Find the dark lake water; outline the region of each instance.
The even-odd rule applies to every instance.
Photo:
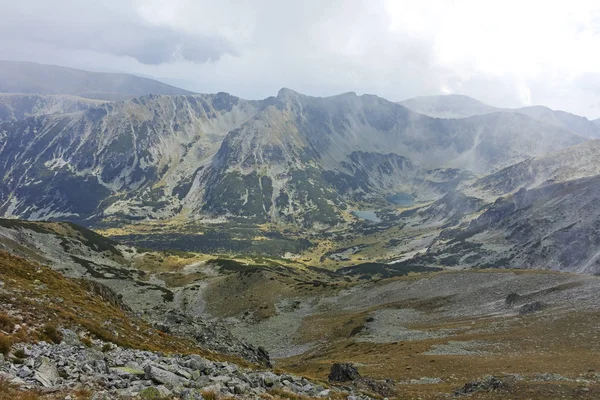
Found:
[[[414,199],[412,195],[408,193],[400,192],[388,196],[387,195],[386,200],[393,204],[401,206],[406,207],[410,206],[414,204]]]

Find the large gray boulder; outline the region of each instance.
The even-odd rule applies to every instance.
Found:
[[[189,383],[189,380],[186,379],[173,373],[160,368],[154,365],[150,364],[145,367],[144,370],[146,379],[148,379],[171,388],[178,386],[183,386]]]
[[[51,362],[49,358],[45,357],[41,357],[41,364],[39,365],[34,373],[34,378],[43,386],[47,388],[54,386],[60,377],[57,369],[54,363]]]
[[[361,377],[357,369],[350,363],[336,363],[332,365],[328,378],[331,382],[347,382],[356,380]]]

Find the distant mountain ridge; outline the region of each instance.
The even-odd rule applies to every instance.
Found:
[[[600,140],[594,140],[596,121],[543,107],[531,107],[515,110],[500,110],[464,96],[449,96],[426,102],[428,113],[442,112],[454,118],[435,118],[413,110],[422,101],[408,101],[409,108],[376,96],[347,93],[329,97],[312,97],[284,88],[275,95],[262,100],[245,100],[226,93],[183,95],[149,94],[119,101],[98,101],[70,95],[0,94],[0,217],[35,220],[67,220],[88,226],[114,228],[118,237],[120,227],[134,227],[141,221],[172,224],[195,236],[197,227],[220,226],[264,227],[280,239],[273,247],[306,252],[315,237],[367,237],[374,232],[389,232],[391,237],[383,236],[376,260],[416,263],[424,267],[483,266],[503,267],[511,263],[522,268],[550,268],[594,274],[600,267],[595,251],[598,214],[596,185],[600,176]],[[320,261],[350,260],[346,255],[374,245],[359,242],[326,251]],[[196,249],[184,234],[176,240],[187,250]],[[551,247],[578,246],[578,256]],[[374,221],[360,220],[359,210],[372,212]],[[168,234],[158,237],[157,245],[170,239]],[[409,199],[407,203],[395,204],[393,198]],[[225,238],[218,249],[242,248],[224,245]],[[255,246],[253,240],[243,249]]]
[[[463,118],[472,116],[488,114],[501,111],[504,109],[485,104],[480,101],[465,95],[455,94],[448,94],[450,95],[421,96],[404,100],[397,103],[410,109],[415,112],[437,118]]]
[[[84,98],[71,95],[49,95],[0,93],[0,121],[7,120],[18,120],[33,116],[42,115],[71,113],[86,110],[90,108],[101,104],[105,102],[104,100],[97,100]]]
[[[437,118],[463,118],[500,112],[506,112],[524,114],[529,116],[535,119],[552,125],[570,130],[586,137],[596,139],[600,138],[600,125],[599,120],[591,121],[584,117],[558,110],[553,110],[544,106],[531,106],[512,109],[491,106],[468,96],[456,94],[449,95],[425,96],[408,99],[398,103],[415,112]]]
[[[247,101],[227,94],[183,96],[150,95],[125,101],[102,104],[74,113],[37,116],[3,123],[0,128],[0,171],[3,177],[0,189],[0,213],[5,216],[35,219],[43,218],[94,221],[117,218],[134,219],[164,219],[180,215],[188,219],[227,218],[308,226],[330,226],[342,222],[341,213],[357,202],[384,201],[385,196],[398,192],[408,192],[423,200],[436,199],[458,184],[457,178],[470,174],[434,172],[447,168],[486,174],[526,159],[583,142],[585,138],[569,131],[540,122],[521,114],[499,113],[462,119],[433,119],[376,96],[348,94],[324,98],[307,96],[283,88],[277,96],[258,101]]]
[[[509,113],[462,95],[412,99],[401,105],[370,94],[358,96],[351,92],[325,98],[304,95],[286,88],[265,100],[248,101],[225,93],[192,95],[185,91],[153,80],[122,74],[102,74],[32,63],[0,62],[0,90],[64,94],[0,94],[0,216],[30,219],[67,219],[85,224],[113,221],[182,218],[186,220],[230,220],[324,228],[343,223],[345,213],[355,207],[390,204],[386,197],[405,192],[418,201],[435,201],[458,187],[467,187],[475,178],[587,141],[596,125],[584,118],[539,107]],[[410,109],[424,110],[449,116],[469,115],[463,118],[433,118]],[[80,96],[112,98],[115,93],[127,99],[119,101],[92,100]]]
[[[111,101],[129,99],[139,96],[150,94],[177,95],[187,95],[193,93],[152,79],[139,77],[134,75],[118,73],[100,73],[59,66],[39,64],[31,62],[15,61],[0,61],[0,93],[20,93],[50,95],[65,94],[94,99]]]

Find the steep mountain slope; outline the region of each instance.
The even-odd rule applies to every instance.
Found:
[[[426,169],[449,166],[483,172],[506,166],[535,154],[540,154],[584,141],[583,137],[539,122],[522,115],[500,113],[457,120],[439,120],[413,113],[403,107],[374,96],[346,94],[329,98],[312,98],[283,88],[274,102],[242,126],[227,135],[219,151],[198,177],[194,186],[201,189],[198,194],[189,194],[194,203],[204,203],[202,210],[218,215],[228,214],[255,217],[259,220],[292,220],[299,215],[304,218],[300,223],[307,225],[315,223],[330,224],[336,220],[337,208],[343,208],[344,197],[364,198],[377,193],[391,193],[417,187],[416,182],[424,180]]]
[[[148,323],[163,330],[195,341],[205,349],[236,356],[257,364],[269,365],[268,355],[262,350],[249,345],[245,341],[233,338],[228,330],[218,323],[204,320],[199,313],[186,314],[181,303],[186,303],[195,292],[193,283],[204,276],[200,273],[193,274],[187,283],[191,283],[188,293],[183,293],[180,286],[176,284],[178,278],[167,279],[160,274],[153,275],[148,271],[169,270],[191,264],[202,265],[203,258],[195,259],[193,255],[178,256],[167,253],[140,252],[134,248],[122,245],[77,225],[57,222],[35,222],[0,219],[0,249],[10,253],[53,269],[68,278],[84,280],[87,285],[110,301],[134,312]],[[191,300],[189,304],[198,304]]]
[[[448,167],[480,173],[487,173],[529,158],[585,141],[584,137],[519,114],[499,113],[462,119],[435,119],[411,112],[404,107],[375,96],[347,94],[325,98],[305,96],[283,88],[276,97],[260,101],[246,101],[226,94],[185,96],[146,96],[128,101],[104,104],[78,113],[39,116],[0,124],[0,172],[4,178],[0,190],[0,215],[24,218],[64,218],[89,223],[119,219],[171,218],[178,215],[188,219],[221,217],[309,226],[330,226],[342,221],[341,212],[356,202],[385,202],[385,196],[404,191],[421,200],[437,199],[458,184],[457,179],[467,178],[469,173],[443,172]]]
[[[86,110],[103,103],[104,101],[87,99],[69,95],[48,95],[26,94],[0,94],[0,121],[6,120],[23,119],[32,116],[51,114],[69,113]]]
[[[415,257],[412,262],[417,264],[438,265],[448,265],[461,268],[480,267],[544,269],[591,274],[600,274],[600,259],[598,251],[600,244],[600,208],[596,200],[600,194],[600,176],[596,176],[543,185],[530,190],[523,188],[511,195],[500,198],[466,223],[443,231],[428,247],[426,252]]]
[[[461,118],[492,113],[496,112],[505,111],[501,108],[491,106],[477,100],[468,96],[456,94],[450,94],[452,95],[423,96],[407,99],[398,103],[406,107],[415,112],[437,118]]]
[[[544,156],[532,158],[508,167],[479,179],[465,191],[473,193],[480,193],[486,196],[498,196],[510,193],[523,188],[529,189],[545,185],[600,175],[600,140],[593,140],[552,153]]]
[[[224,94],[190,96],[165,96],[151,95],[129,101],[104,104],[76,114],[42,116],[1,124],[0,129],[0,167],[3,177],[0,193],[2,215],[17,215],[28,218],[54,218],[64,216],[85,219],[105,211],[108,216],[124,212],[129,217],[154,215],[173,215],[179,204],[179,188],[185,187],[204,159],[214,152],[226,133],[254,115],[261,106],[261,102],[249,102]],[[169,202],[161,198],[163,192],[168,192]],[[136,206],[135,210],[129,211],[128,204]]]
[[[94,99],[107,100],[120,100],[148,94],[181,95],[191,94],[191,92],[168,85],[151,79],[138,77],[133,75],[114,73],[99,73],[52,65],[46,65],[29,62],[13,61],[0,61],[0,93],[58,94],[67,94]]]
[[[595,121],[591,121],[584,117],[558,110],[553,110],[544,106],[532,106],[512,109],[508,108],[501,108],[488,105],[470,97],[463,95],[441,95],[437,96],[426,96],[413,98],[398,102],[415,112],[433,117],[442,118],[462,118],[479,115],[484,115],[499,112],[513,112],[526,115],[539,121],[568,130],[586,137],[595,139],[600,138],[600,125]]]
[[[44,326],[62,327],[77,330],[86,330],[89,335],[130,347],[167,351],[171,350],[187,352],[192,351],[205,355],[209,353],[192,342],[184,339],[160,335],[158,331],[142,320],[133,316],[127,306],[123,304],[116,294],[106,287],[83,280],[65,277],[60,273],[40,264],[10,254],[5,251],[0,251],[0,271],[4,283],[0,288],[0,314],[6,318],[6,312],[10,313],[15,324],[20,319],[23,331],[13,337],[26,341],[49,340],[48,334],[44,331]],[[2,329],[5,333],[12,334],[12,330]],[[32,301],[32,299],[43,299],[43,301]]]
[[[515,109],[515,111],[529,116],[533,118],[555,126],[565,128],[586,137],[596,139],[600,138],[600,128],[593,122],[584,117],[558,110],[553,110],[547,107],[541,106],[533,106]]]

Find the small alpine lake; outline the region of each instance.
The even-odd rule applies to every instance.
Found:
[[[395,205],[406,207],[412,206],[414,203],[414,199],[412,195],[408,193],[402,192],[397,192],[397,193],[390,195],[386,196],[386,200],[391,203]]]
[[[373,222],[381,222],[381,219],[376,215],[375,211],[371,210],[365,210],[359,211],[357,210],[352,212],[353,215],[360,219],[367,220]]]

